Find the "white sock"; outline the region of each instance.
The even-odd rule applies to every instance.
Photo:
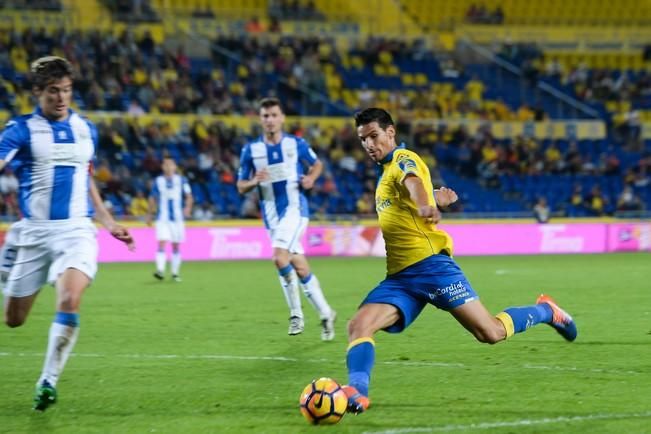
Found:
[[[164,274],[166,265],[166,255],[164,251],[158,251],[156,254],[156,267],[158,272],[162,274]]]
[[[175,252],[177,253],[172,253],[171,264],[171,271],[173,275],[179,275],[180,266],[182,261],[180,252]]]
[[[306,297],[318,313],[321,319],[326,319],[330,317],[332,313],[332,309],[327,302],[324,296],[318,280],[316,276],[312,274],[309,274],[305,282],[301,278],[301,287]]]
[[[75,344],[79,333],[79,326],[70,326],[53,322],[50,328],[48,346],[43,371],[39,380],[38,385],[44,380],[47,380],[52,386],[56,386],[58,379]]]
[[[297,316],[303,319],[303,315],[298,287],[298,278],[293,268],[290,272],[284,275],[279,275],[279,279],[286,299],[287,304],[290,310],[290,317]]]

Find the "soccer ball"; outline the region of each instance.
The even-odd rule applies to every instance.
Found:
[[[347,406],[347,397],[340,385],[334,379],[324,377],[313,381],[306,386],[300,396],[300,410],[306,420],[312,424],[335,424],[341,420],[345,414]]]

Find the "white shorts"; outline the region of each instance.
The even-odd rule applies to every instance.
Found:
[[[309,222],[309,219],[300,215],[300,211],[295,213],[287,214],[281,219],[277,225],[269,230],[272,246],[288,250],[291,254],[305,254],[301,240]]]
[[[167,241],[175,243],[179,243],[185,241],[185,227],[183,221],[174,221],[170,222],[156,221],[155,225],[156,231],[156,236],[158,241]]]
[[[25,297],[34,294],[46,283],[54,283],[67,268],[76,268],[93,280],[97,271],[98,246],[96,238],[97,230],[90,219],[83,219],[37,222],[24,219],[11,225],[7,233],[0,258],[2,262],[0,270],[6,277],[3,291],[6,296],[15,297]]]

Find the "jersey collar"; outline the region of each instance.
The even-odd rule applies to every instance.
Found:
[[[383,165],[388,163],[392,161],[394,152],[397,150],[402,149],[406,149],[406,146],[404,142],[402,142],[398,145],[388,154],[381,160],[377,164]]]
[[[70,108],[68,108],[68,116],[66,119],[59,121],[50,121],[44,114],[39,105],[34,111],[34,113],[42,117],[50,122],[65,122],[69,119],[73,112],[74,111]]]
[[[278,146],[286,136],[286,132],[282,132],[280,141],[277,143],[275,143],[271,144],[266,142],[265,139],[264,134],[260,136],[260,141],[267,146]]]

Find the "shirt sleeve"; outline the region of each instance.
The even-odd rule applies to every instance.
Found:
[[[88,122],[89,127],[94,148],[93,159],[94,164],[96,164],[97,154],[98,153],[99,141],[98,129],[97,129],[96,125],[91,122]]]
[[[245,180],[249,180],[254,172],[253,163],[252,159],[250,146],[247,145],[242,148],[240,159],[240,167],[238,171],[237,178],[238,181]]]
[[[157,177],[154,181],[153,186],[151,192],[151,197],[158,201],[160,197],[160,192],[158,188],[158,181]]]
[[[422,160],[416,157],[415,158],[410,155],[405,153],[402,153],[396,156],[396,165],[399,171],[398,177],[400,183],[403,183],[405,178],[409,175],[414,175],[422,179],[422,168],[418,166],[422,166]]]
[[[184,194],[191,194],[192,192],[190,185],[187,179],[188,178],[183,177],[182,180],[182,189]]]
[[[297,143],[298,153],[299,159],[305,162],[311,166],[316,162],[318,158],[316,154],[305,140],[301,138],[297,138]]]
[[[7,162],[11,161],[19,150],[29,142],[28,134],[24,126],[22,126],[17,120],[10,120],[6,125],[4,130],[0,136],[0,159]]]

